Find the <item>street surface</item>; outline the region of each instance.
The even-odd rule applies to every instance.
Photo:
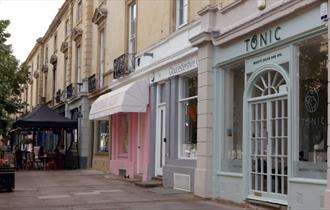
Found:
[[[241,209],[233,206],[227,206],[214,201],[209,201],[198,198],[189,193],[163,188],[143,188],[135,186],[134,184],[123,180],[119,177],[92,170],[74,170],[70,171],[22,171],[16,172],[16,189],[12,193],[0,192],[0,209],[6,210],[17,209],[27,209],[36,210],[45,209],[49,210],[70,209],[99,209],[122,210],[209,210],[232,209]]]

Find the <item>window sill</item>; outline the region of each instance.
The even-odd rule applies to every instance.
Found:
[[[108,156],[109,154],[109,152],[95,152],[94,155],[99,156]]]
[[[217,171],[217,176],[225,176],[232,177],[243,178],[243,174],[241,173],[229,172],[225,172],[219,171],[218,173]]]
[[[186,157],[180,157],[177,159],[184,160],[197,160],[197,157],[192,158]]]
[[[182,28],[187,25],[189,24],[187,23],[183,23],[183,24],[176,26],[176,31],[180,30]]]
[[[289,182],[299,183],[312,184],[325,185],[327,184],[327,180],[325,179],[320,179],[304,178],[298,178],[294,177],[296,178],[289,178]]]

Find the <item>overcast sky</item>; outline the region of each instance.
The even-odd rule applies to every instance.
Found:
[[[11,37],[7,43],[12,45],[15,57],[22,62],[25,60],[35,44],[37,39],[43,36],[47,30],[51,22],[55,16],[58,10],[61,6],[65,0],[0,0],[0,19],[7,19],[11,21],[11,23],[7,30],[11,35]]]

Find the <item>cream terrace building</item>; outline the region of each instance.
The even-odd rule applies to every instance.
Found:
[[[44,36],[38,40],[27,59],[32,76],[21,97],[30,105],[24,111],[28,111],[43,101],[64,116],[78,120],[78,129],[71,141],[80,160],[76,167],[91,167],[129,178],[135,178],[147,181],[156,176],[163,178],[163,186],[193,192],[197,196],[241,202],[259,203],[292,209],[306,208],[319,209],[327,207],[327,153],[328,67],[328,23],[326,18],[320,17],[320,11],[326,11],[328,1],[306,0],[260,0],[256,1],[238,0],[170,0],[166,1],[126,0],[66,0]]]

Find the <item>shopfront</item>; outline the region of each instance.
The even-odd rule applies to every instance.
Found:
[[[196,163],[197,153],[197,70],[198,66],[196,54],[192,53],[169,64],[155,71],[151,79],[151,96],[152,112],[151,119],[156,124],[151,124],[151,135],[154,140],[150,144],[151,176],[163,176],[163,182],[164,186],[187,191],[193,191],[194,177],[194,171]]]
[[[93,102],[89,115],[89,120],[95,120],[94,124],[95,133],[94,137],[98,139],[97,144],[94,144],[99,154],[108,154],[110,151],[111,159],[109,156],[109,166],[110,172],[127,178],[142,178],[142,180],[147,180],[148,176],[147,169],[148,171],[149,156],[147,151],[149,151],[149,120],[150,116],[149,99],[149,85],[147,79],[143,79],[134,81],[124,86],[118,88],[108,93],[102,95]]]
[[[217,158],[213,159],[214,175],[213,196],[240,202],[251,200],[284,205],[294,209],[317,209],[324,208],[324,195],[326,187],[327,165],[327,94],[328,72],[327,68],[328,52],[328,34],[326,25],[319,19],[319,5],[315,5],[295,14],[253,30],[240,38],[215,47],[214,55],[215,77],[214,128],[214,153]]]

